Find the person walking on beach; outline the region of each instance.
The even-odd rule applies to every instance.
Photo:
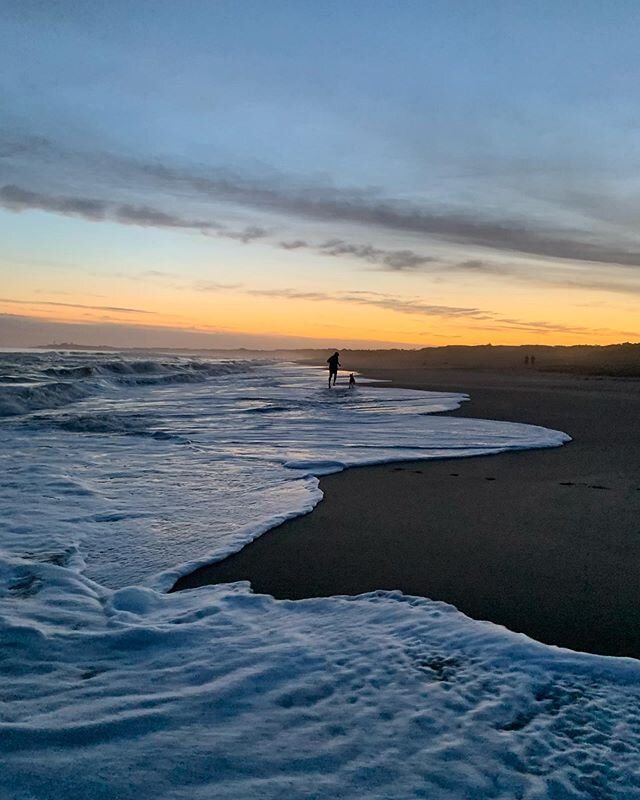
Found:
[[[337,377],[337,372],[340,365],[339,360],[339,354],[337,351],[326,361],[329,365],[329,377],[328,384],[331,389],[331,381],[333,376],[333,385],[335,386],[336,381]]]

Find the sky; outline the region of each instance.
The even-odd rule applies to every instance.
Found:
[[[640,341],[640,49],[637,45],[640,6],[637,2],[424,0],[192,0],[184,4],[162,0],[0,0],[0,346],[33,345],[56,341],[122,346],[233,347],[414,347],[450,344],[568,344]]]

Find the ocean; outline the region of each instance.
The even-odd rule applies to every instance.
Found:
[[[580,654],[540,644],[487,622],[471,620],[447,604],[385,591],[358,596],[286,601],[252,593],[246,582],[167,594],[175,579],[201,564],[219,560],[286,519],[309,512],[322,498],[318,477],[353,466],[411,459],[451,458],[563,445],[568,435],[535,426],[433,415],[460,406],[466,395],[365,386],[327,388],[325,371],[290,363],[168,355],[6,350],[0,353],[0,673],[4,681],[0,696],[1,798],[462,798],[565,798],[640,797],[640,666],[633,660]]]

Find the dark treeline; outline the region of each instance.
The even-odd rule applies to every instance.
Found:
[[[496,346],[490,345],[468,346],[453,345],[412,350],[341,350],[341,362],[346,368],[359,369],[382,367],[446,369],[531,370],[622,377],[640,377],[640,344],[625,343],[605,346],[586,345],[566,346],[523,345],[519,346]],[[315,351],[298,351],[295,357],[308,363],[323,363],[329,350]]]

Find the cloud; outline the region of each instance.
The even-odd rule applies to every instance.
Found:
[[[94,222],[111,221],[127,225],[167,229],[178,229],[193,230],[209,235],[216,235],[239,241],[245,244],[268,235],[268,231],[262,227],[250,225],[241,230],[227,230],[220,222],[185,218],[145,205],[124,204],[77,196],[60,196],[31,191],[14,185],[5,185],[0,188],[0,206],[17,213],[28,210],[41,210],[68,216],[80,217]]]
[[[222,226],[216,222],[197,220],[192,220],[163,212],[147,206],[135,206],[127,204],[114,206],[112,210],[114,220],[125,224],[146,227],[191,229],[200,231],[204,233],[219,230]]]
[[[4,304],[23,305],[30,305],[73,308],[78,309],[99,310],[131,314],[135,314],[156,315],[156,312],[135,308],[126,307],[95,305],[91,305],[72,303],[50,301],[30,300],[24,300],[5,298],[0,298],[0,303]]]
[[[212,292],[232,290],[241,288],[241,284],[223,283],[213,281],[201,280],[194,281],[194,283],[192,288],[197,291],[206,292]]]
[[[319,244],[313,244],[305,240],[282,241],[277,244],[280,248],[290,251],[308,249],[323,255],[335,257],[351,257],[381,266],[391,271],[409,271],[435,264],[438,260],[434,257],[418,253],[410,249],[392,250],[377,247],[371,244],[358,244],[338,238],[333,238]]]
[[[246,244],[260,238],[263,238],[268,235],[268,231],[262,227],[251,225],[240,231],[221,231],[219,235],[226,238],[237,240],[245,244]]]
[[[341,239],[331,239],[318,246],[317,250],[322,254],[332,256],[351,256],[374,264],[378,264],[392,271],[414,270],[437,261],[433,257],[419,254],[410,249],[396,250],[387,250],[368,244],[354,244]]]
[[[568,334],[589,336],[598,335],[612,335],[628,337],[638,339],[640,331],[629,331],[600,327],[571,326],[558,323],[552,323],[544,321],[533,321],[529,322],[518,320],[497,318],[496,324],[479,326],[478,330],[492,331],[519,330],[544,335]]]
[[[298,239],[289,242],[283,241],[279,242],[279,247],[286,250],[294,250],[312,247],[307,241]]]
[[[517,330],[534,332],[539,334],[566,333],[590,335],[596,333],[611,333],[637,337],[637,332],[617,331],[610,329],[572,326],[544,321],[531,321],[508,318],[489,310],[473,307],[448,306],[428,303],[420,299],[407,298],[385,293],[362,290],[352,290],[331,292],[313,291],[305,291],[288,288],[258,289],[245,288],[241,285],[218,284],[201,281],[195,285],[202,291],[212,291],[236,289],[252,296],[293,300],[354,304],[378,308],[409,316],[419,316],[477,323],[473,328],[481,330]]]
[[[561,264],[539,264],[534,267],[530,265],[524,266],[513,264],[498,264],[480,259],[447,264],[447,271],[464,272],[477,275],[506,277],[521,282],[539,286],[562,289],[588,290],[627,294],[640,294],[640,274],[636,283],[632,281],[634,276],[629,270],[611,265],[608,274],[602,277],[592,277],[582,269],[571,269]],[[614,277],[608,277],[613,271]]]
[[[14,138],[0,132],[0,151],[9,165],[33,178],[38,159],[43,167],[39,174],[50,172],[52,162],[64,162],[67,171],[73,167],[79,179],[91,184],[121,186],[124,182],[131,191],[139,194],[163,192],[170,202],[178,198],[204,199],[217,204],[230,204],[290,218],[337,224],[358,224],[380,232],[389,231],[436,238],[447,242],[557,259],[640,266],[640,244],[621,244],[620,237],[607,226],[596,227],[585,222],[582,229],[561,227],[557,221],[557,211],[542,221],[540,214],[517,218],[507,210],[490,214],[473,210],[463,212],[439,203],[400,200],[373,188],[338,188],[271,173],[266,177],[239,174],[225,168],[208,167],[196,169],[99,152],[81,153],[70,151],[37,136]],[[85,198],[79,197],[80,206],[45,198],[40,206],[55,213],[85,213],[100,216],[106,214],[103,201],[82,208]],[[159,225],[210,230],[216,223],[186,219],[169,214],[156,220]],[[145,217],[142,206],[132,214],[122,213],[122,221],[131,224],[152,224],[153,215]],[[286,250],[303,239],[279,244]],[[14,195],[13,202],[25,203]]]
[[[456,318],[492,319],[494,315],[477,308],[458,307],[429,304],[419,300],[408,299],[382,293],[359,291],[342,291],[331,293],[311,291],[302,291],[291,289],[249,289],[245,292],[253,296],[272,297],[299,300],[348,303],[371,306],[393,311],[404,314]]]
[[[139,277],[146,278],[144,277],[152,278],[156,278],[161,279],[170,278],[170,279],[183,277],[180,273],[169,271],[153,269],[148,269],[150,270],[145,270],[139,273]]]
[[[546,285],[570,289],[617,293],[622,294],[640,294],[640,283],[632,283],[628,281],[612,280],[605,278],[601,280],[578,277],[564,277],[561,273],[557,275],[550,274],[544,281]],[[540,283],[543,281],[535,276],[529,276],[528,280]]]
[[[60,196],[31,191],[14,185],[5,185],[0,188],[0,206],[15,212],[21,212],[27,210],[41,210],[64,215],[79,217],[92,221],[102,221],[107,220],[129,225],[148,227],[197,230],[203,233],[218,232],[222,227],[218,222],[188,219],[171,214],[143,205],[119,204],[106,201],[78,196]]]
[[[103,201],[78,197],[56,197],[26,190],[14,185],[5,185],[0,190],[0,204],[9,210],[18,212],[30,209],[37,209],[65,215],[80,216],[93,221],[104,220],[108,206]]]
[[[5,131],[0,134],[0,158],[5,159],[11,159],[25,155],[32,156],[38,154],[47,154],[52,152],[55,148],[52,142],[47,138],[40,136],[29,135],[20,137],[12,137],[7,135]]]
[[[470,259],[457,262],[422,254],[410,249],[392,250],[375,247],[370,244],[357,244],[341,239],[332,239],[315,246],[304,239],[288,243],[282,242],[278,245],[288,250],[307,249],[327,256],[356,258],[378,266],[386,271],[402,273],[427,272],[431,274],[464,273],[481,276],[510,278],[519,282],[548,287],[582,290],[592,290],[628,294],[640,294],[640,284],[628,280],[629,270],[617,267],[624,276],[622,280],[608,277],[592,278],[582,268],[578,273],[575,268],[571,270],[561,264],[540,264],[535,267],[504,263],[498,263],[483,259]]]
[[[529,283],[572,289],[585,289],[623,293],[640,293],[640,285],[627,280],[590,277],[581,272],[556,265],[544,265],[532,272],[516,267],[479,259],[450,263],[439,262],[434,257],[409,250],[391,250],[334,238],[313,246],[303,239],[280,244],[287,249],[313,248],[316,252],[333,257],[353,257],[395,272],[426,270],[460,271],[472,274],[506,276]],[[14,211],[36,208],[85,218],[94,221],[108,219],[144,227],[181,228],[222,235],[246,242],[268,235],[267,229],[249,225],[242,231],[224,231],[219,223],[179,217],[145,205],[117,204],[85,197],[52,195],[30,191],[13,185],[0,187],[0,204]],[[455,307],[430,304],[420,300],[355,292],[326,295],[322,293],[275,290],[249,290],[249,293],[309,300],[335,300],[376,307],[404,314],[453,318],[462,317],[479,321],[491,319],[503,326],[542,332],[547,330],[544,323],[518,323],[514,320],[498,320],[494,314],[475,307]],[[238,284],[220,284],[213,282],[199,282],[193,287],[200,291],[217,291],[241,288]],[[138,309],[67,304],[71,307],[126,313],[153,313]],[[147,270],[145,278],[174,277],[159,270]],[[576,332],[577,329],[551,325],[548,330],[558,332]],[[65,304],[50,302],[50,306]]]
[[[590,336],[596,334],[610,334],[637,337],[639,332],[619,331],[607,328],[592,328],[567,325],[545,321],[530,321],[504,317],[492,311],[473,307],[461,307],[430,304],[418,299],[405,298],[388,294],[358,290],[350,291],[341,291],[333,293],[284,289],[248,289],[246,293],[258,296],[310,301],[348,303],[375,307],[410,316],[423,316],[482,324],[472,326],[475,330],[494,331],[512,330],[527,331],[539,334],[557,334],[561,333]],[[448,334],[448,338],[456,338]]]
[[[622,247],[603,234],[598,239],[592,230],[566,230],[551,222],[544,225],[503,216],[495,219],[481,214],[462,213],[443,206],[422,206],[383,197],[378,191],[366,189],[340,189],[307,184],[282,177],[267,180],[237,175],[225,169],[210,168],[200,173],[156,163],[118,159],[119,168],[126,174],[133,174],[166,189],[186,189],[212,200],[237,204],[258,210],[311,220],[315,222],[354,223],[375,229],[435,237],[453,243],[480,246],[500,251],[516,252],[553,258],[640,266],[640,249],[634,246]]]
[[[81,165],[86,179],[93,177],[92,184],[120,186],[124,179],[132,192],[164,193],[164,203],[175,203],[176,198],[226,203],[315,222],[358,223],[378,232],[404,232],[489,248],[495,251],[527,253],[545,259],[536,266],[496,263],[488,259],[444,260],[412,248],[390,249],[337,237],[314,244],[302,238],[273,243],[287,251],[308,249],[325,256],[352,258],[397,273],[421,272],[503,277],[538,286],[638,294],[640,287],[629,267],[640,267],[640,246],[619,243],[606,231],[567,230],[537,221],[489,220],[473,214],[463,214],[443,208],[427,208],[385,198],[374,189],[334,189],[276,176],[265,179],[243,176],[221,169],[193,170],[102,154],[88,154]],[[0,206],[15,211],[37,209],[98,221],[105,220],[144,227],[193,231],[247,243],[270,236],[267,228],[253,223],[238,231],[216,220],[189,217],[144,204],[123,203],[75,194],[65,195],[35,191],[12,184],[0,188]],[[34,137],[23,143],[0,140],[7,161],[19,162],[20,153],[49,158],[56,152],[55,145]],[[578,261],[572,271],[556,259]],[[627,271],[627,276],[609,274],[615,269]],[[609,264],[608,274],[603,274],[601,263]]]
[[[450,265],[450,269],[465,272],[486,275],[496,275],[500,276],[504,275],[513,274],[513,267],[511,270],[506,266],[493,263],[478,259],[472,259]]]
[[[289,289],[248,289],[244,291],[251,296],[268,297],[303,300],[320,301],[326,301],[338,299],[336,295],[322,292],[304,291]]]

